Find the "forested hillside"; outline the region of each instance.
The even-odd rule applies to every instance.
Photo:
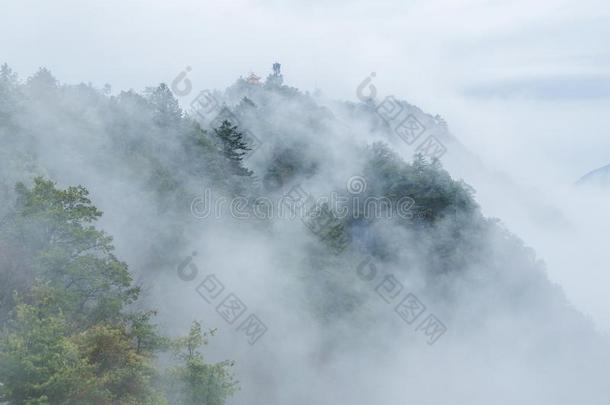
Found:
[[[517,403],[526,394],[542,403],[585,403],[607,389],[598,371],[608,359],[607,345],[588,320],[571,308],[560,289],[547,280],[544,263],[497,219],[482,216],[472,188],[446,171],[439,159],[421,154],[401,157],[386,141],[394,134],[371,103],[327,102],[286,85],[272,75],[262,84],[241,80],[214,96],[220,107],[212,116],[184,110],[165,83],[139,92],[60,83],[46,68],[23,80],[5,64],[0,73],[0,398],[10,404],[222,404],[232,400],[239,404],[332,403],[382,403],[374,383],[385,372],[397,392],[406,384],[418,399],[426,396],[425,376],[446,384],[450,377],[465,388],[453,388],[445,403],[488,403],[498,390],[507,394],[493,403]],[[265,323],[264,335],[239,337],[243,317],[225,322],[194,291],[204,274],[214,273],[228,289],[236,290]],[[426,127],[448,136],[447,124],[409,105]],[[371,388],[360,392],[346,388],[345,380]],[[478,371],[470,375],[459,372],[466,363]],[[475,395],[469,393],[480,383],[490,386]],[[206,350],[218,347],[209,358]]]

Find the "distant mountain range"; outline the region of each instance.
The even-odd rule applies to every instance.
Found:
[[[588,173],[579,179],[576,183],[576,185],[591,185],[606,186],[610,185],[610,164],[592,171]]]

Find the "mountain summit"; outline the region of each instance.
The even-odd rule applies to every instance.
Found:
[[[576,183],[578,185],[589,185],[606,186],[610,185],[610,164],[594,170],[588,173],[579,179]]]

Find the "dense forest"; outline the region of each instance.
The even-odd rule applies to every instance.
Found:
[[[584,368],[597,366],[609,358],[601,339],[587,319],[571,308],[560,289],[548,281],[543,262],[497,219],[483,217],[472,188],[446,171],[439,159],[419,154],[402,157],[391,146],[392,131],[370,104],[329,101],[286,85],[274,75],[259,84],[240,79],[224,91],[214,94],[221,107],[209,120],[194,111],[185,111],[165,83],[139,92],[61,83],[44,67],[25,80],[3,64],[0,79],[0,399],[9,404],[225,404],[234,395],[240,403],[286,403],[291,396],[280,388],[294,371],[311,387],[312,403],[320,403],[314,376],[336,366],[342,378],[368,381],[371,370],[352,359],[392,356],[407,367],[429,349],[456,375],[462,362],[477,361],[483,371],[495,358],[494,345],[502,348],[509,366],[498,373],[498,380],[520,372],[519,361],[534,363],[535,372],[515,381],[515,386],[539,377],[546,384],[587,385],[589,394],[576,390],[583,400],[606,388]],[[193,251],[206,252],[193,255],[234,285],[242,278],[257,287],[246,293],[252,310],[258,309],[270,330],[249,350],[259,350],[250,362],[234,341],[223,346],[221,333],[237,328],[198,308],[191,311],[184,278],[175,268]],[[201,220],[193,204],[206,190],[218,198],[239,202],[241,214],[261,212],[263,201],[277,201],[297,188],[314,196],[337,195],[344,201],[340,212],[326,201],[318,202],[300,218],[281,218],[276,215],[229,215]],[[410,201],[402,215],[368,215],[362,199],[395,206]],[[427,313],[399,312],[399,301],[409,290],[413,305],[426,308]],[[446,124],[410,105],[427,127],[447,131]],[[221,267],[238,257],[253,264],[236,275]],[[369,396],[336,394],[354,403],[375,403]],[[364,181],[356,192],[345,185],[354,176]],[[316,331],[316,338],[303,338],[298,327]],[[582,352],[572,349],[575,336],[588,348]],[[396,378],[413,375],[393,365]],[[206,351],[216,344],[224,348],[210,357]],[[400,342],[402,352],[384,350]],[[470,388],[472,383],[465,375],[461,383]],[[281,353],[304,351],[303,357]],[[408,331],[391,332],[408,324]],[[476,350],[480,357],[467,358]]]

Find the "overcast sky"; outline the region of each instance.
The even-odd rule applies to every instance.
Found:
[[[138,90],[163,82],[169,82],[188,66],[194,89],[223,88],[251,71],[265,77],[273,62],[281,62],[286,83],[305,91],[319,89],[331,97],[356,101],[355,88],[370,72],[376,72],[375,84],[382,95],[394,94],[431,113],[444,115],[453,134],[489,166],[505,172],[524,185],[545,191],[544,187],[568,185],[590,170],[610,163],[610,44],[610,6],[607,0],[414,1],[392,0],[360,1],[280,0],[236,1],[176,0],[107,0],[93,3],[80,0],[3,0],[0,15],[0,58],[26,78],[40,66],[46,66],[64,83],[90,82],[99,87],[108,82],[115,92],[131,88]],[[608,292],[595,283],[596,274],[589,276],[594,284],[582,284],[571,293],[582,307],[600,312]],[[503,211],[490,212],[503,218],[547,257],[558,251],[557,244],[544,248],[545,241],[503,215]],[[555,274],[568,289],[584,277]],[[606,211],[587,213],[592,224],[608,217]],[[594,304],[584,302],[586,295],[597,287]],[[610,309],[603,312],[610,330]],[[607,236],[608,225],[595,230]],[[546,260],[564,261],[554,255]]]

